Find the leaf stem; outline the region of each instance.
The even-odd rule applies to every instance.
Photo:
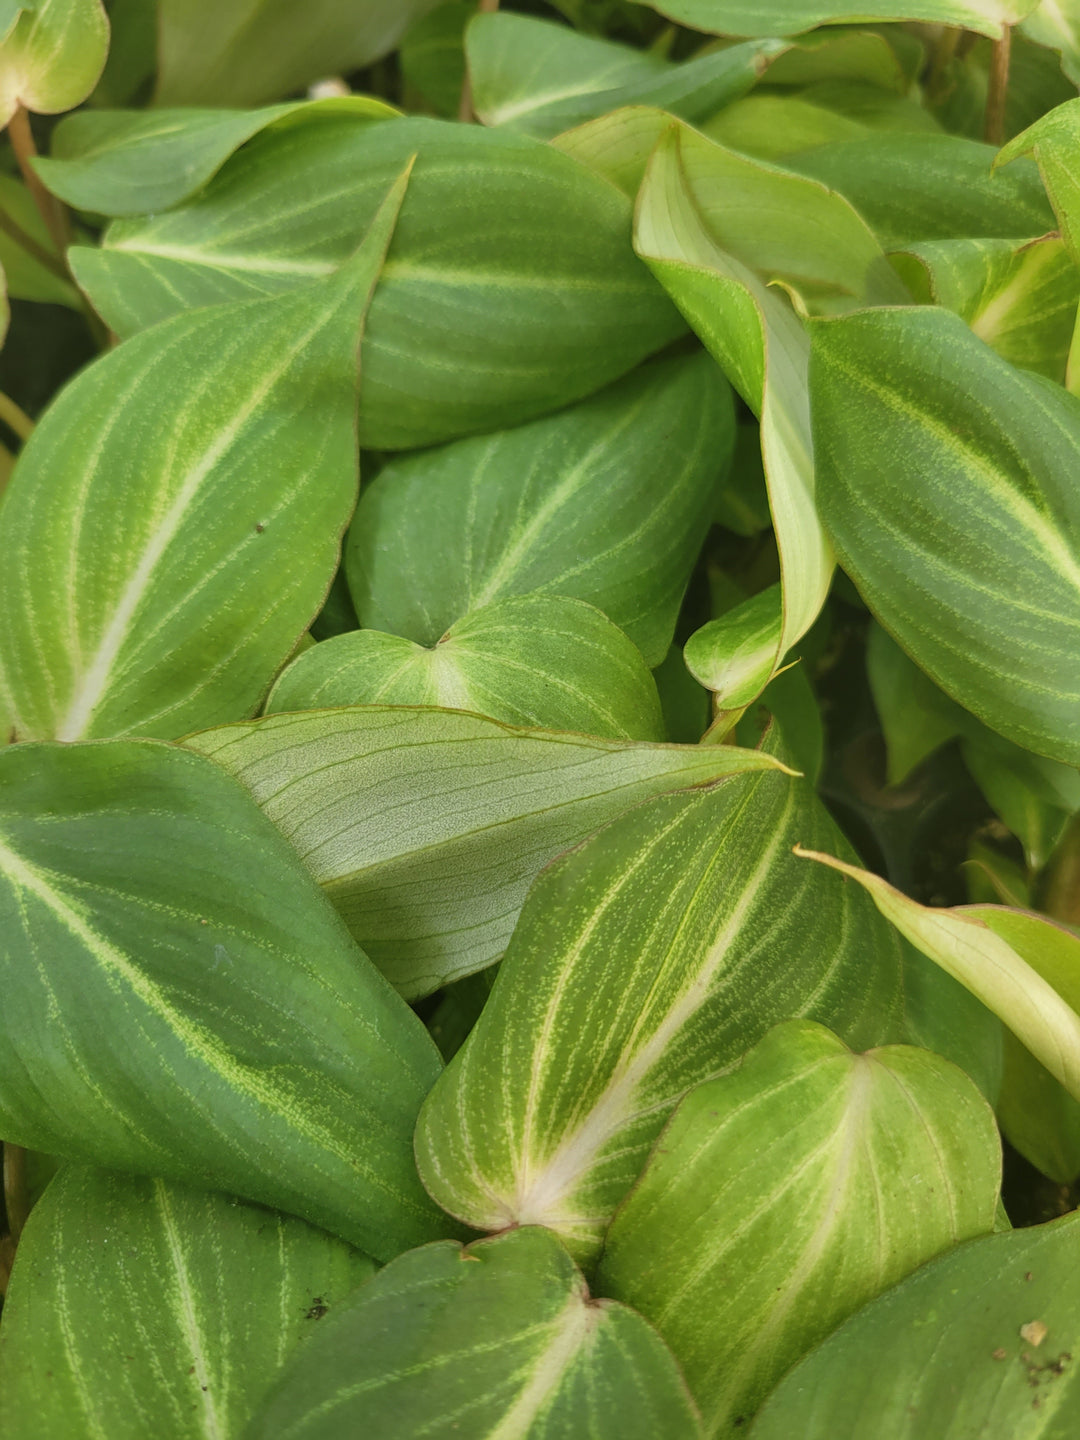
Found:
[[[462,89],[458,115],[458,120],[467,123],[475,119],[472,101],[471,83],[466,60],[466,71]],[[479,0],[477,14],[494,13],[499,9],[499,0]]]
[[[1004,25],[1001,39],[993,44],[984,125],[984,137],[987,142],[999,147],[1005,142],[1005,113],[1010,69],[1012,38],[1011,26]]]
[[[23,1147],[5,1142],[3,1146],[3,1188],[8,1227],[13,1240],[17,1243],[29,1213],[26,1167],[26,1153]]]
[[[9,121],[8,132],[18,165],[60,257],[64,257],[72,239],[69,219],[66,210],[45,187],[30,163],[37,155],[27,110],[20,103]]]
[[[70,282],[70,275],[62,260],[47,250],[0,206],[0,231],[5,233],[30,256],[58,278]]]
[[[23,442],[29,439],[35,427],[34,422],[17,403],[0,390],[0,420]]]

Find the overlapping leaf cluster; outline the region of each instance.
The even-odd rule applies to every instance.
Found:
[[[1080,1152],[1080,6],[1036,0],[562,0],[550,7],[425,1],[25,0],[0,7],[0,98],[12,145],[0,186],[0,253],[11,303],[0,430],[0,1128],[5,1152],[0,1437],[429,1438],[1064,1440],[1080,1431],[1080,1255],[1074,1206]],[[16,351],[35,326],[47,353],[75,332],[100,351],[31,419],[74,362],[52,356],[45,396]]]

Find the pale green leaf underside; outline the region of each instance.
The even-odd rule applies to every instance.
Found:
[[[1080,1370],[1074,1359],[1080,1350],[1080,1216],[1073,1214],[1049,1224],[976,1239],[930,1264],[856,1315],[785,1378],[750,1431],[753,1440],[827,1440],[873,1432],[894,1440],[975,1440],[1072,1440],[1080,1413]],[[1042,1344],[1034,1349],[1020,1332],[1035,1320],[1048,1327]]]
[[[351,631],[313,646],[297,658],[279,678],[267,702],[266,713],[361,704],[426,705],[471,711],[514,725],[580,732],[611,739],[664,740],[665,728],[655,681],[636,647],[599,610],[578,600],[527,594],[493,603],[457,621],[431,649],[403,637],[370,630]]]
[[[0,124],[6,124],[19,104],[39,113],[59,113],[80,104],[93,88],[103,68],[109,45],[109,25],[101,0],[36,0],[35,4],[20,7],[21,13],[0,41]]]
[[[20,1240],[17,1264],[5,1299],[3,1337],[0,1347],[0,1429],[33,1440],[80,1436],[90,1440],[218,1440],[238,1434],[292,1352],[316,1332],[315,1319],[373,1276],[376,1267],[367,1257],[307,1223],[226,1197],[153,1180],[69,1165],[51,1182]]]
[[[800,835],[839,833],[805,782],[767,773],[693,793],[662,797],[623,816],[541,874],[530,894],[487,1005],[474,1031],[426,1102],[417,1131],[417,1155],[424,1183],[443,1206],[477,1228],[498,1229],[518,1222],[550,1225],[582,1256],[594,1256],[613,1210],[634,1180],[666,1117],[687,1089],[731,1067],[754,1041],[780,1020],[804,1013],[834,1026],[856,1045],[893,1037],[899,1022],[900,953],[895,939],[853,887],[844,892],[801,876],[791,848]]]
[[[815,324],[811,377],[819,509],[840,557],[875,616],[943,690],[999,733],[1027,748],[1074,766],[1080,759],[1080,494],[1074,481],[1080,436],[1080,402],[1055,385],[1018,371],[994,354],[953,314],[930,308],[882,309]]]
[[[774,672],[780,643],[783,619],[780,587],[774,584],[718,618],[707,623],[692,635],[684,648],[685,661],[692,675],[715,695],[718,710],[734,710],[749,705],[768,683]]]
[[[698,1440],[702,1431],[673,1358],[644,1319],[614,1301],[590,1301],[584,1281],[555,1237],[540,1228],[525,1228],[463,1248],[452,1244],[431,1245],[399,1257],[326,1322],[292,1365],[244,1435],[247,1440],[354,1440],[359,1436],[415,1440],[458,1440],[462,1435],[487,1440]]]
[[[619,1209],[606,1238],[597,1285],[649,1317],[670,1345],[702,1410],[708,1436],[735,1436],[789,1366],[860,1306],[934,1255],[993,1228],[1001,1174],[1001,1150],[991,1109],[962,1071],[924,1050],[895,1045],[856,1056],[825,1028],[793,1021],[770,1032],[733,1073],[692,1090],[675,1112],[635,1187]]]
[[[0,614],[0,730],[6,738],[71,740],[139,734],[166,737],[251,714],[324,601],[358,489],[355,418],[358,338],[407,181],[407,172],[392,187],[360,251],[337,275],[285,296],[182,315],[102,356],[61,393],[22,452],[0,515]]]
[[[371,121],[333,113],[264,130],[240,149],[198,195],[167,213],[112,222],[99,249],[75,246],[70,256],[80,284],[113,330],[125,337],[183,309],[254,295],[277,294],[335,269],[354,249],[394,178],[414,153],[416,165],[366,332],[360,422],[362,443],[376,449],[411,448],[520,422],[570,403],[611,381],[682,332],[678,314],[629,247],[630,202],[570,158],[528,136],[422,118]]]
[[[410,1148],[415,1115],[441,1064],[422,1026],[353,943],[292,850],[239,786],[207,759],[156,741],[116,741],[74,746],[17,745],[0,752],[0,928],[3,932],[3,1044],[0,1048],[0,1133],[13,1142],[50,1153],[232,1192],[310,1219],[382,1259],[448,1231],[420,1189]]]
[[[700,353],[649,363],[599,394],[544,420],[391,461],[363,494],[349,535],[344,565],[361,623],[432,646],[462,616],[507,597],[536,591],[587,601],[601,610],[637,644],[651,667],[660,663],[670,644],[680,604],[710,521],[717,489],[731,455],[735,432],[731,391],[714,361]]]
[[[284,715],[191,736],[186,743],[212,757],[244,783],[323,886],[354,935],[403,995],[414,998],[497,961],[505,948],[530,883],[547,863],[621,812],[657,794],[711,782],[742,771],[776,769],[771,755],[728,747],[649,745],[514,728],[467,713],[421,708],[373,706]]]
[[[787,35],[809,30],[822,24],[844,24],[862,21],[895,21],[914,20],[958,26],[997,38],[1003,24],[1012,24],[1034,9],[1040,0],[769,0],[767,9],[753,0],[666,0],[636,0],[648,4],[670,18],[697,29],[725,35]]]

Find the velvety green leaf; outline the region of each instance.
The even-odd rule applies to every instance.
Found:
[[[580,732],[617,739],[664,740],[664,723],[654,681],[637,648],[598,610],[577,600],[525,594],[474,611],[452,626],[430,650],[400,636],[365,629],[342,635],[306,650],[280,677],[266,704],[267,712],[370,703],[437,706],[476,712],[511,724]]]
[[[437,115],[453,119],[459,112],[466,72],[464,33],[467,22],[477,13],[477,0],[447,0],[409,26],[398,49],[398,59],[406,94],[406,109],[416,108],[408,100],[418,95]]]
[[[301,123],[326,112],[380,120],[395,115],[392,108],[379,100],[359,96],[308,102],[297,102],[250,110],[153,109],[149,111],[83,110],[62,120],[52,135],[51,156],[34,161],[35,169],[52,192],[72,206],[111,216],[141,215],[169,209],[202,188],[241,145],[265,128],[296,117]]]
[[[857,1044],[872,1043],[897,1026],[901,959],[898,946],[853,886],[845,892],[801,875],[791,848],[798,837],[814,833],[844,842],[807,783],[773,774],[739,779],[717,788],[661,798],[626,814],[542,873],[530,892],[489,1000],[474,1031],[424,1105],[416,1136],[418,1162],[428,1191],[451,1213],[484,1230],[537,1222],[555,1229],[580,1257],[594,1257],[613,1210],[635,1179],[667,1116],[687,1089],[729,1067],[777,1021],[805,1013],[832,1025]]]
[[[686,668],[678,645],[672,647],[664,661],[653,671],[665,720],[667,738],[674,743],[696,744],[710,726],[711,706],[709,694],[695,681]],[[756,734],[747,748],[751,748],[758,738]]]
[[[750,1433],[754,1440],[827,1440],[872,1433],[893,1440],[925,1440],[934,1435],[956,1440],[1071,1440],[1080,1410],[1080,1369],[1072,1359],[1080,1350],[1080,1216],[1074,1214],[1050,1224],[977,1239],[934,1261],[858,1313],[787,1376],[764,1407]],[[1021,1332],[1035,1322],[1046,1329],[1038,1347]]]
[[[398,1258],[321,1327],[312,1343],[301,1352],[245,1435],[245,1440],[353,1440],[359,1436],[394,1436],[396,1440],[447,1440],[464,1435],[503,1440],[692,1440],[701,1435],[698,1418],[672,1357],[642,1317],[611,1300],[590,1300],[583,1278],[557,1240],[541,1228],[524,1228],[462,1248],[453,1244],[430,1245]]]
[[[599,608],[635,642],[653,666],[666,654],[691,570],[706,534],[720,480],[727,466],[735,436],[731,392],[714,362],[699,353],[648,364],[593,398],[547,419],[391,462],[362,496],[347,544],[346,569],[358,615],[364,624],[432,646],[460,616],[509,596],[541,591],[587,601]],[[663,491],[657,493],[656,475],[664,475]]]
[[[286,96],[321,78],[343,74],[361,68],[391,51],[412,19],[433,8],[437,0],[366,0],[359,5],[338,0],[307,0],[300,6],[293,0],[158,0],[159,68],[156,101],[158,105],[235,106],[259,104]]]
[[[0,259],[11,298],[63,304],[75,309],[81,308],[81,298],[75,287],[57,274],[4,230],[0,229]],[[48,255],[56,255],[55,245],[49,234],[39,211],[27,187],[14,177],[0,175],[0,209]]]
[[[98,359],[60,395],[22,453],[0,515],[0,609],[6,621],[0,640],[0,732],[12,738],[78,739],[139,733],[169,737],[251,713],[323,602],[356,496],[356,359],[359,336],[407,181],[404,173],[387,196],[360,251],[336,276],[280,297],[181,315]]]
[[[1080,187],[1076,172],[1076,157],[1080,147],[1080,98],[1055,108],[1011,141],[997,155],[995,165],[1009,165],[1019,157],[1031,156],[1037,165],[1055,214],[1058,228],[1074,259],[1080,261]]]
[[[740,712],[762,692],[773,675],[781,642],[783,609],[779,584],[752,597],[696,631],[684,646],[684,657],[690,673],[713,694],[718,712]]]
[[[761,159],[778,162],[791,155],[820,146],[861,136],[866,133],[866,127],[857,120],[810,102],[798,95],[767,92],[753,94],[730,105],[701,127],[704,133],[722,145]]]
[[[718,747],[646,745],[516,729],[463,712],[376,706],[272,717],[193,736],[187,743],[211,756],[240,779],[293,844],[367,951],[402,993],[413,998],[495,962],[504,950],[532,879],[556,855],[577,844],[614,816],[650,797],[748,770],[775,770],[777,762],[766,753]]]
[[[812,29],[818,25],[879,20],[884,21],[915,20],[959,26],[997,38],[1003,25],[1016,22],[1034,9],[1040,0],[769,0],[767,10],[759,0],[640,0],[672,19],[696,29],[726,35],[784,35]]]
[[[810,374],[818,473],[818,505],[838,555],[876,617],[941,688],[992,728],[1024,747],[1075,766],[1080,758],[1080,498],[1074,479],[1080,436],[1080,402],[1058,387],[1015,370],[974,336],[958,317],[933,308],[883,309],[815,324]]]
[[[702,55],[676,66],[654,54],[578,33],[563,25],[506,12],[478,16],[468,27],[466,43],[474,106],[480,119],[487,125],[506,125],[544,139],[624,105],[651,104],[692,121],[705,117],[748,91],[784,46],[774,41],[759,41]]]
[[[13,25],[0,26],[0,122],[5,126],[19,105],[39,113],[56,113],[68,110],[82,102],[94,87],[103,68],[108,48],[109,26],[101,0],[38,0],[31,6],[21,6]]]
[[[1029,239],[1054,229],[1054,217],[1034,166],[1027,162],[1004,171],[992,172],[995,153],[991,146],[953,135],[885,133],[866,136],[795,155],[785,162],[792,168],[842,193],[868,222],[886,249],[897,249],[919,242],[971,237]]]
[[[697,1087],[678,1106],[637,1183],[616,1214],[607,1235],[597,1284],[653,1321],[679,1360],[711,1436],[735,1436],[786,1370],[848,1315],[921,1264],[960,1241],[992,1231],[1001,1177],[1001,1151],[991,1108],[959,1069],[921,1049],[895,1045],[857,1056],[825,1028],[795,1021],[771,1031],[733,1073]]]
[[[125,106],[148,98],[157,65],[157,0],[109,0],[108,11],[110,30],[109,53],[100,79],[91,96],[91,104],[107,107]]]
[[[1080,1099],[1080,937],[1040,915],[989,905],[968,906],[951,909],[922,907],[877,876],[828,855],[800,848],[797,853],[831,867],[858,882],[872,897],[880,912],[910,941],[993,1011],[1075,1098]]]
[[[0,1128],[7,1140],[54,1154],[233,1192],[299,1215],[342,1235],[380,1260],[447,1231],[420,1188],[410,1148],[418,1105],[441,1066],[424,1028],[355,946],[287,843],[232,779],[203,757],[151,740],[70,746],[18,745],[0,751],[0,904],[3,910],[3,1044],[0,1048]]]
[[[590,394],[681,333],[680,317],[629,247],[631,203],[567,156],[527,136],[428,119],[371,120],[333,114],[259,133],[232,158],[198,196],[165,214],[113,222],[99,250],[76,246],[70,254],[80,283],[112,329],[123,337],[182,309],[255,294],[278,293],[332,270],[353,250],[392,181],[413,154],[419,156],[366,332],[360,430],[363,445],[377,449],[409,448],[517,423]]]
[[[1071,81],[1080,86],[1080,3],[1076,0],[1043,0],[1022,24],[1022,31],[1031,40],[1058,51],[1062,68]]]
[[[1003,1082],[998,1102],[998,1116],[1002,1131],[1012,1146],[1039,1170],[1060,1185],[1072,1185],[1080,1175],[1080,1105],[1010,1032],[1005,1037]]]
[[[110,1440],[190,1440],[238,1434],[292,1351],[318,1332],[316,1321],[375,1273],[374,1263],[344,1243],[300,1221],[225,1196],[69,1165],[53,1180],[21,1237],[0,1339],[0,1428],[30,1440],[108,1436]]]
[[[1080,276],[1061,238],[1050,236],[1034,241],[983,240],[979,239],[929,242],[892,255],[892,261],[919,303],[940,305],[960,315],[979,338],[1010,362],[1063,384],[1080,294]]]

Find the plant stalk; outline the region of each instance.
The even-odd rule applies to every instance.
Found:
[[[34,422],[17,403],[0,390],[0,420],[23,442],[29,439],[35,427]]]
[[[461,94],[458,117],[459,121],[467,123],[476,118],[473,110],[471,84],[466,61],[466,71]],[[499,7],[499,0],[479,0],[478,13],[495,13]]]
[[[984,137],[987,142],[1000,148],[1005,138],[1005,116],[1011,57],[1012,31],[1010,26],[1004,25],[1001,39],[995,42],[993,46],[984,124]]]
[[[57,278],[70,282],[70,275],[63,262],[46,249],[8,214],[0,207],[0,231],[6,234],[22,249]]]
[[[5,1142],[3,1146],[3,1190],[8,1227],[13,1241],[17,1243],[29,1214],[29,1201],[27,1189],[26,1153],[23,1147]]]
[[[32,133],[28,113],[24,106],[19,105],[8,124],[8,132],[19,168],[62,260],[72,240],[70,224],[66,210],[45,187],[30,163],[38,154]]]

